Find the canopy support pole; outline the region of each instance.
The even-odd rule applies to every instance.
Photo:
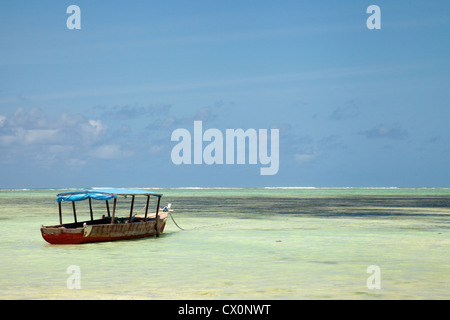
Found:
[[[108,217],[110,217],[110,212],[109,203],[107,199],[106,201],[106,205]]]
[[[89,203],[90,215],[91,221],[93,221],[93,215],[92,202],[90,197],[89,199]]]
[[[77,223],[77,219],[76,212],[75,203],[76,202],[72,201],[73,212],[74,218],[75,223]]]
[[[147,194],[147,199],[145,211],[145,218],[144,220],[146,223],[147,219],[149,204],[150,196],[148,195]]]
[[[115,215],[116,207],[117,198],[114,198],[113,207],[113,211],[112,215],[111,224],[114,224],[114,219]]]
[[[131,207],[130,210],[129,223],[131,223],[133,211],[135,196],[136,195],[132,195]]]
[[[61,226],[62,224],[62,207],[61,202],[58,203],[59,211],[59,219]]]
[[[156,211],[155,222],[156,236],[159,237],[158,220],[158,216],[160,204],[161,196],[158,196],[158,199]]]

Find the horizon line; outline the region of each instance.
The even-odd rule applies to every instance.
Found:
[[[303,190],[326,189],[393,189],[391,190],[400,189],[450,189],[450,187],[398,187],[394,186],[386,187],[374,187],[370,186],[360,187],[349,186],[333,187],[316,187],[310,186],[306,187],[302,186],[274,186],[252,187],[207,187],[189,186],[184,187],[122,187],[129,189],[163,189],[186,190],[199,190],[218,189],[216,190],[225,189],[264,189],[268,190],[273,189],[294,189]],[[20,188],[16,188],[0,187],[0,191],[20,191],[43,190],[77,190],[82,189],[101,188],[99,187],[38,187]]]

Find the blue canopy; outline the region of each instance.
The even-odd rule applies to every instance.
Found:
[[[90,189],[79,191],[60,193],[57,196],[57,202],[59,203],[63,201],[81,201],[85,200],[89,198],[96,200],[108,200],[113,198],[117,198],[117,195],[142,195],[163,196],[157,193],[138,189],[132,189],[110,188],[93,188],[95,189]]]
[[[66,194],[61,194],[57,195],[57,202],[59,203],[63,201],[80,201],[85,200],[89,198],[96,200],[108,200],[112,198],[115,198],[116,196],[112,194],[94,193],[80,193],[78,194],[70,194],[64,195]]]

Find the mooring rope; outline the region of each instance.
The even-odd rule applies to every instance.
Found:
[[[179,226],[176,222],[171,213],[169,211],[169,216],[170,216],[172,220],[175,224],[180,230],[184,231],[184,229]]]
[[[178,225],[170,212],[169,210],[168,213],[174,223],[179,229],[184,231],[185,230]],[[136,214],[139,214],[143,212],[146,207],[146,205],[144,205],[144,207]]]
[[[208,228],[218,227],[226,225],[234,224],[239,223],[234,221],[235,222],[228,222],[220,223],[212,225],[208,225],[193,227],[193,228],[188,230],[188,231],[191,230],[201,229]],[[174,223],[180,230],[185,231],[187,231],[186,230],[182,228],[178,225],[170,212],[169,211],[169,215]]]

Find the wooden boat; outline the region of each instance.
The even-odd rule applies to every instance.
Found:
[[[59,208],[59,216],[60,224],[51,226],[41,226],[41,233],[44,239],[51,244],[76,244],[131,239],[141,238],[153,236],[159,236],[164,230],[167,218],[171,210],[169,203],[169,208],[165,208],[160,213],[160,203],[162,194],[136,189],[89,189],[87,190],[62,193],[57,195],[57,200]],[[131,196],[131,206],[129,216],[121,218],[117,217],[117,201],[119,196],[126,198]],[[75,202],[89,200],[90,220],[78,222]],[[74,222],[62,224],[62,203],[68,201],[72,202],[72,207]],[[107,216],[102,215],[100,219],[94,219],[92,200],[105,201]],[[144,214],[134,214],[135,197],[143,197],[145,212]],[[156,212],[149,213],[150,197],[154,197],[157,199]],[[109,199],[113,201],[112,214],[110,211]]]

